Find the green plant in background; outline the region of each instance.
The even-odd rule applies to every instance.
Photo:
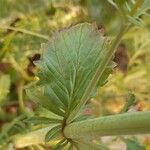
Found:
[[[133,24],[139,25],[141,22],[140,16],[148,10],[149,6],[148,0],[143,1],[141,0],[133,1],[129,2],[116,0],[117,1],[108,1],[112,4],[121,12],[122,17],[120,29],[118,34],[114,39],[103,35],[104,34],[97,29],[96,25],[87,23],[78,24],[67,29],[65,29],[53,35],[47,44],[43,44],[41,50],[42,55],[39,61],[34,62],[36,63],[38,71],[38,80],[32,83],[30,83],[33,79],[26,74],[16,62],[14,58],[9,57],[10,62],[18,72],[20,72],[24,80],[30,84],[26,88],[27,95],[39,106],[39,110],[37,110],[37,114],[34,114],[24,107],[23,98],[23,94],[22,94],[24,82],[21,80],[18,87],[18,96],[20,108],[23,114],[23,115],[16,119],[9,125],[5,129],[1,136],[1,140],[5,138],[10,143],[9,147],[22,148],[27,146],[43,144],[48,142],[57,140],[58,142],[54,145],[53,149],[108,149],[101,144],[99,144],[97,139],[99,136],[110,135],[123,135],[143,133],[149,133],[150,131],[149,111],[145,112],[128,113],[120,114],[113,116],[107,116],[91,119],[84,115],[82,112],[86,106],[90,98],[95,96],[95,92],[98,87],[104,85],[107,81],[107,79],[113,68],[113,63],[112,59],[115,51],[121,40],[124,34],[129,28]],[[14,125],[21,129],[24,134],[12,136],[9,139],[7,133]],[[135,147],[138,149],[143,148],[134,141],[123,138],[129,149]],[[134,100],[133,95],[130,95],[129,99],[122,112],[126,112]],[[11,27],[7,28],[15,31],[29,34],[43,38],[43,36]],[[34,131],[31,125],[35,125],[35,128],[42,128]]]

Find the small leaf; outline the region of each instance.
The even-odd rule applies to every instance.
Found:
[[[45,138],[45,142],[48,142],[56,136],[61,130],[61,126],[59,125],[54,127],[46,134]]]
[[[25,120],[24,121],[24,122],[36,124],[52,124],[53,122],[53,124],[57,123],[61,123],[62,121],[62,120],[51,118],[42,117],[38,117],[34,116],[36,117],[31,117]]]
[[[116,3],[112,0],[108,0],[108,2],[116,8],[118,9],[118,7]]]
[[[53,149],[56,150],[61,150],[65,147],[63,146],[66,146],[67,142],[68,143],[66,139],[65,138],[63,139],[59,142],[57,143]]]
[[[107,80],[109,76],[113,71],[113,69],[115,65],[113,62],[110,66],[108,65],[100,78],[97,84],[97,86],[104,86],[107,82]]]
[[[129,21],[130,22],[135,25],[138,26],[142,26],[143,25],[140,20],[139,21],[137,17],[137,19],[134,17],[132,17],[128,15],[127,17]]]
[[[134,16],[137,17],[138,17],[143,14],[145,14],[149,9],[150,11],[150,0],[144,0],[143,3],[140,8],[139,8]]]
[[[124,113],[122,112],[127,112],[131,106],[135,103],[135,95],[131,93],[130,93],[127,98],[127,101],[121,112]]]
[[[135,0],[131,0],[132,4],[135,4]]]
[[[74,144],[70,142],[69,145],[68,150],[73,150],[74,145],[72,145]]]
[[[39,104],[43,107],[47,109],[52,111],[53,113],[58,115],[60,116],[64,116],[64,112],[62,111],[58,108],[56,108],[57,105],[47,97],[45,96],[44,95],[42,91],[41,87],[35,86],[37,87],[31,87],[33,88],[26,89],[26,92],[29,97],[32,100]]]
[[[126,150],[144,150],[146,149],[137,142],[133,140],[129,139],[125,139],[126,146]]]
[[[131,8],[129,4],[127,3],[129,2],[125,2],[125,4],[129,12],[131,11]]]
[[[73,122],[77,122],[85,120],[88,118],[89,118],[89,116],[83,115],[81,116],[80,116],[74,119]]]

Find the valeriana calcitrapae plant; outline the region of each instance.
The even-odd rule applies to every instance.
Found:
[[[26,90],[29,97],[39,105],[56,115],[54,117],[34,116],[25,120],[27,122],[34,124],[44,124],[43,128],[18,136],[13,137],[13,145],[17,148],[38,144],[42,144],[50,141],[54,139],[58,139],[58,144],[57,142],[53,149],[83,149],[88,150],[104,149],[98,144],[93,142],[93,140],[100,136],[111,135],[145,134],[150,132],[150,111],[144,112],[136,112],[124,113],[116,115],[100,117],[91,119],[83,115],[82,111],[85,107],[88,101],[94,94],[93,94],[97,87],[102,86],[106,83],[107,79],[113,68],[113,63],[112,59],[115,51],[120,42],[122,37],[132,24],[141,25],[141,20],[140,16],[145,13],[149,8],[150,4],[150,0],[139,0],[130,2],[117,0],[109,0],[109,2],[117,8],[122,14],[121,26],[116,37],[112,38],[105,36],[98,30],[95,24],[85,23],[78,24],[69,28],[56,33],[52,36],[47,44],[43,44],[41,49],[42,53],[41,59],[37,62],[35,62],[39,70],[37,75],[39,79],[39,81]]]

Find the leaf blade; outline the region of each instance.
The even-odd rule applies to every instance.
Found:
[[[61,130],[61,126],[59,125],[54,127],[49,131],[48,131],[45,137],[45,142],[48,142],[49,141],[57,135]]]
[[[23,121],[25,122],[35,124],[51,124],[60,123],[63,121],[59,119],[57,119],[44,117],[34,116],[35,117],[31,117]]]
[[[39,70],[38,77],[41,79],[37,86],[42,86],[44,90],[43,91],[44,96],[48,97],[54,105],[58,107],[60,111],[62,108],[64,112],[68,115],[80,102],[85,92],[97,69],[100,62],[103,62],[103,56],[106,55],[109,44],[110,46],[110,41],[105,37],[101,34],[95,26],[88,23],[82,23],[77,25],[76,25],[60,32],[51,38],[48,44],[42,45],[43,54],[40,61],[37,64]],[[101,81],[100,84],[104,83],[104,82],[107,78],[111,71],[106,71],[107,76],[104,74],[103,78],[100,78]],[[88,93],[90,95],[93,89]],[[104,70],[105,72],[105,67]]]

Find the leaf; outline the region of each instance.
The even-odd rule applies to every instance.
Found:
[[[116,8],[118,9],[118,7],[116,3],[112,0],[108,0],[108,2]]]
[[[150,11],[150,1],[148,0],[144,0],[144,2],[143,3],[134,16],[137,17],[138,17],[143,14],[147,12],[149,9]]]
[[[29,97],[30,98],[37,103],[38,103],[43,107],[47,109],[52,111],[53,113],[58,115],[60,116],[64,116],[64,112],[63,112],[58,108],[56,108],[57,105],[53,102],[55,101],[51,101],[48,97],[44,96],[42,87],[41,87],[35,86],[37,87],[31,87],[33,88],[26,89],[26,92]]]
[[[130,92],[127,98],[127,101],[121,112],[127,112],[131,106],[135,103],[135,95],[131,93]]]
[[[74,145],[72,144],[74,143],[68,143],[71,145],[68,146],[68,150],[73,150]]]
[[[120,11],[123,15],[125,18],[125,14],[126,10],[125,11],[126,0],[108,0],[108,2]]]
[[[127,16],[128,20],[128,21],[137,26],[142,26],[143,25],[140,20],[139,21],[137,17],[137,20],[135,17]]]
[[[89,116],[83,115],[81,116],[80,116],[74,119],[73,122],[77,122],[85,120],[88,118],[89,118]]]
[[[68,142],[65,138],[63,139],[59,142],[57,143],[53,149],[56,150],[61,150],[65,147],[63,146],[66,146]]]
[[[111,63],[113,64],[108,65],[100,78],[97,84],[97,86],[104,86],[107,82],[108,77],[113,71],[113,69],[115,65],[112,61]]]
[[[0,75],[1,76],[0,79],[0,101],[5,99],[8,93],[9,93],[10,83],[10,76],[8,75],[2,74],[4,75]]]
[[[56,103],[53,105],[57,106],[57,109],[64,111],[64,112],[68,110],[70,111],[76,107],[81,99],[89,83],[94,75],[99,63],[103,61],[104,56],[107,51],[108,45],[111,44],[107,42],[107,38],[102,36],[102,34],[98,31],[96,27],[90,24],[86,23],[82,23],[74,26],[55,34],[50,40],[48,44],[42,45],[43,54],[41,60],[37,64],[39,70],[38,77],[41,79],[38,85],[43,87],[43,95],[49,98],[48,99],[47,103]]]
[[[46,134],[45,138],[45,142],[48,142],[58,134],[61,130],[61,126],[59,125],[54,127]]]
[[[129,139],[125,139],[126,145],[126,150],[144,150],[146,149],[137,142],[133,140]]]
[[[120,12],[122,12],[123,17],[127,19],[129,19],[127,20],[135,25],[142,25],[140,21],[139,20],[139,16],[146,13],[149,9],[150,11],[150,2],[149,0],[145,0],[142,2],[141,0],[141,7],[140,4],[136,11],[132,14],[132,7],[134,10],[134,6],[136,6],[136,1],[131,0],[133,1],[130,2],[133,4],[129,4],[131,3],[125,0],[108,0],[108,2],[114,6],[116,8],[120,10]]]
[[[41,117],[37,116],[39,117],[35,116],[33,117],[31,117],[25,120],[24,121],[24,122],[36,124],[52,124],[53,122],[53,124],[57,123],[61,123],[62,121],[62,120],[51,118]]]

